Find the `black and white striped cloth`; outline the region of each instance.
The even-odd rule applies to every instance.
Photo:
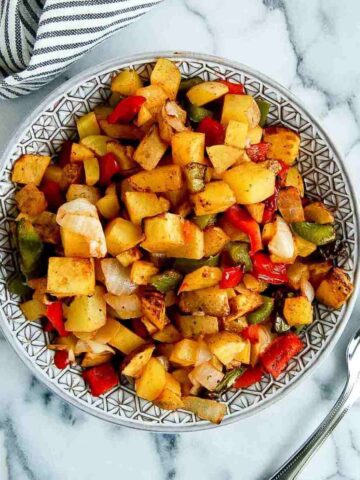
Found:
[[[8,99],[27,94],[39,88],[53,79],[90,49],[104,40],[120,29],[134,21],[162,0],[0,0],[0,99]]]

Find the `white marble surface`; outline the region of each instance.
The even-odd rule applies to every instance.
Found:
[[[92,480],[116,478],[131,480],[265,480],[307,436],[331,408],[343,385],[345,372],[344,355],[347,340],[359,324],[360,305],[359,301],[345,333],[334,350],[313,375],[280,402],[255,416],[233,425],[209,431],[182,435],[157,435],[112,426],[87,416],[57,399],[32,377],[4,340],[0,339],[0,480]],[[100,61],[123,55],[163,49],[190,50],[220,55],[240,61],[265,73],[292,90],[321,121],[345,157],[346,163],[356,185],[360,182],[359,156],[360,152],[360,97],[358,90],[360,67],[358,56],[360,44],[360,3],[356,0],[218,0],[168,0],[138,22],[115,35],[79,61],[57,80],[33,95],[0,104],[0,150],[4,147],[8,138],[19,123],[44,97],[65,79]],[[301,476],[300,480],[360,480],[360,403],[345,418]]]

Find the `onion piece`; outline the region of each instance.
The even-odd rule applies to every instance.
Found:
[[[112,307],[115,311],[117,315],[116,316],[121,319],[131,319],[141,317],[142,313],[141,308],[141,303],[139,298],[136,294],[124,295],[114,295],[110,293],[106,293],[104,296],[106,303]]]
[[[306,277],[302,277],[300,284],[300,288],[302,295],[306,297],[310,303],[312,303],[315,297],[315,293],[314,289],[312,285]]]
[[[271,253],[285,260],[290,259],[294,256],[295,250],[295,245],[293,237],[290,228],[284,220],[279,216],[277,216],[276,221],[276,230],[274,235],[268,244],[268,248]]]
[[[106,258],[101,261],[101,266],[105,279],[105,285],[108,292],[114,295],[129,295],[135,292],[138,286],[130,280],[130,268],[123,267],[117,259],[113,258]]]
[[[214,391],[223,378],[224,374],[218,370],[212,365],[208,362],[205,362],[197,366],[192,370],[191,374],[193,378],[209,391]]]
[[[203,340],[199,342],[199,344],[195,366],[201,365],[200,364],[208,361],[212,358],[212,354],[208,348],[207,344]]]

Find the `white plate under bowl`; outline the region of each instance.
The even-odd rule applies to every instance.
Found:
[[[183,77],[200,76],[206,80],[221,78],[243,83],[248,93],[272,103],[267,123],[273,124],[280,123],[300,133],[301,141],[299,160],[299,168],[304,178],[307,194],[313,198],[321,199],[335,211],[338,236],[346,241],[346,253],[338,260],[358,286],[358,251],[359,233],[357,205],[351,184],[340,156],[330,139],[311,115],[291,93],[269,78],[241,64],[221,58],[186,52],[157,52],[111,61],[87,70],[64,84],[44,100],[34,113],[26,119],[10,140],[2,159],[3,168],[0,173],[0,254],[1,258],[0,303],[1,327],[6,338],[34,375],[56,394],[73,405],[102,419],[124,426],[153,431],[172,432],[191,431],[213,427],[209,423],[186,411],[165,411],[137,397],[131,385],[126,383],[97,398],[90,394],[80,374],[80,368],[69,367],[64,370],[57,369],[53,362],[53,352],[46,348],[49,338],[38,323],[26,321],[19,308],[19,298],[9,293],[5,283],[18,269],[17,254],[11,234],[11,226],[16,215],[14,193],[16,188],[9,178],[14,161],[22,154],[29,153],[55,154],[65,139],[72,138],[76,133],[75,119],[107,100],[110,93],[109,87],[112,76],[121,69],[132,67],[147,79],[157,57],[164,56],[176,62]],[[346,325],[355,301],[355,292],[352,298],[340,311],[332,311],[321,305],[315,306],[315,320],[302,335],[306,347],[276,380],[266,375],[261,382],[247,389],[238,391],[232,390],[224,395],[222,399],[229,409],[221,425],[228,424],[255,413],[279,399],[309,374],[335,343]]]

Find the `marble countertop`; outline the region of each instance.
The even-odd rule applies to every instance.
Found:
[[[236,480],[265,480],[309,435],[327,413],[337,398],[345,381],[345,350],[348,339],[358,326],[360,315],[359,301],[341,340],[315,373],[281,401],[252,417],[229,426],[208,431],[182,435],[153,434],[112,426],[86,415],[62,402],[33,378],[5,341],[0,336],[0,480],[92,480],[116,478],[131,480]],[[29,96],[1,103],[0,150],[19,123],[50,92],[59,84],[97,62],[116,57],[149,51],[171,49],[197,51],[219,55],[245,63],[275,79],[296,94],[319,120],[330,134],[344,156],[355,185],[360,183],[359,159],[360,155],[360,96],[358,92],[360,68],[357,58],[360,46],[360,5],[357,0],[228,0],[167,0],[138,22],[121,31],[86,55],[59,78],[40,91]],[[360,404],[354,406],[299,478],[303,480],[360,480]]]

